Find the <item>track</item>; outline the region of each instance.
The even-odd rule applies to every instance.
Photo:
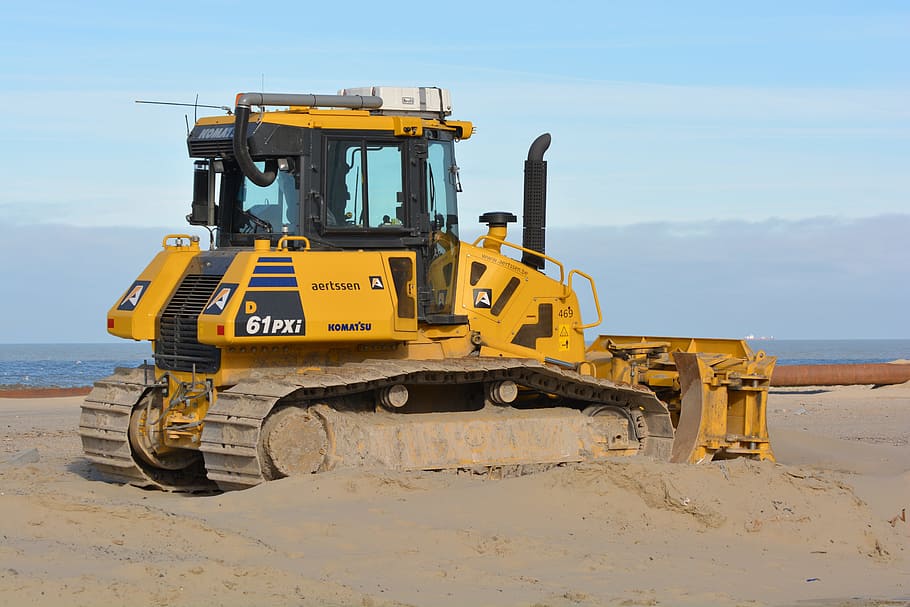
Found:
[[[216,487],[206,477],[202,461],[186,470],[178,471],[158,470],[145,465],[135,457],[129,444],[128,431],[131,412],[150,386],[148,382],[154,380],[154,367],[118,368],[113,375],[97,382],[83,403],[79,429],[85,455],[105,477],[141,487],[155,488],[167,491],[210,491]]]
[[[154,372],[152,368],[118,369],[112,376],[98,382],[83,404],[80,431],[86,456],[105,476],[134,485],[172,491],[210,491],[215,483],[222,490],[244,489],[268,480],[267,466],[260,451],[263,423],[276,404],[291,404],[305,407],[397,384],[420,385],[478,384],[491,381],[510,380],[523,387],[577,402],[622,407],[637,413],[635,432],[641,454],[667,461],[673,444],[673,430],[667,408],[647,389],[619,384],[523,359],[468,358],[455,360],[421,361],[378,361],[347,364],[299,374],[294,368],[282,374],[273,371],[219,392],[216,402],[206,415],[200,449],[205,461],[179,472],[154,469],[135,458],[129,443],[128,430],[131,411],[149,387]]]
[[[272,380],[268,378],[242,383],[220,393],[215,405],[207,414],[201,444],[208,476],[224,490],[246,488],[268,480],[262,472],[266,469],[259,449],[263,420],[278,402],[306,405],[398,384],[467,384],[509,379],[523,387],[581,402],[629,407],[642,412],[643,417],[636,431],[640,440],[640,453],[664,460],[669,459],[673,438],[673,430],[667,409],[651,391],[591,377],[526,360],[469,358],[456,360],[424,361],[391,361],[356,363],[324,369],[320,372],[296,375],[293,383],[287,381],[287,376]]]

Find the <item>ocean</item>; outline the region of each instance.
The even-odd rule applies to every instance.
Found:
[[[96,380],[110,375],[116,367],[137,367],[146,360],[153,361],[151,345],[147,342],[124,342],[115,343],[93,344],[0,344],[0,387],[66,387],[89,386]]]
[[[146,342],[123,342],[99,344],[0,344],[0,387],[66,387],[89,386],[96,380],[111,374],[116,367],[134,367],[153,359],[150,344]],[[750,347],[778,357],[778,364],[820,364],[886,362],[898,359],[910,359],[910,338],[885,340],[749,340]]]
[[[842,364],[879,363],[897,360],[910,360],[910,339],[876,339],[872,340],[747,340],[752,351],[764,350],[766,354],[776,356],[778,365],[814,364]]]

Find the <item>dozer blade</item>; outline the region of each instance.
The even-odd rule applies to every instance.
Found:
[[[774,460],[768,435],[766,414],[768,387],[775,360],[770,357],[745,362],[729,357],[700,353],[672,352],[678,372],[681,391],[681,409],[670,461],[677,462],[698,463],[716,458],[745,456],[761,460]]]

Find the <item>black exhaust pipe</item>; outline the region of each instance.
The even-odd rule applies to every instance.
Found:
[[[551,142],[551,137],[549,133],[545,133],[536,138],[530,147],[527,160],[525,164],[523,212],[523,247],[541,254],[545,254],[546,193],[547,185],[547,164],[543,157]],[[541,257],[525,251],[522,257],[522,263],[538,270],[543,270],[546,261]]]
[[[249,151],[247,139],[247,127],[251,109],[249,105],[242,105],[238,104],[235,108],[235,124],[233,136],[233,149],[235,158],[244,175],[257,186],[266,187],[272,184],[277,176],[277,161],[273,159],[266,160],[265,171],[260,171],[252,159]]]

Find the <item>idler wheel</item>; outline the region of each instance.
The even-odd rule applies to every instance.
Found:
[[[270,467],[273,478],[316,473],[322,466],[329,448],[329,440],[323,420],[312,411],[295,407],[287,407],[276,411],[268,417],[263,426],[262,450]]]
[[[161,413],[161,409],[154,404],[149,408],[145,401],[152,396],[146,396],[131,413],[128,436],[133,452],[144,462],[158,469],[171,470],[181,470],[188,467],[198,460],[199,456],[198,452],[177,448],[171,448],[161,444],[159,427],[156,422]]]

